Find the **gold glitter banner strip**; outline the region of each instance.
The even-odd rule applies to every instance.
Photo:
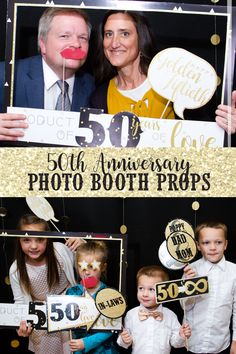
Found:
[[[83,149],[75,148],[1,148],[0,153],[0,197],[20,197],[32,195],[50,197],[192,197],[229,197],[236,196],[236,184],[235,180],[236,170],[236,149],[231,148],[205,149],[198,151],[194,149],[186,150],[182,149],[152,148],[137,149],[129,148],[87,148]]]

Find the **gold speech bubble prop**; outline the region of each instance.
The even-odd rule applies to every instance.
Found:
[[[184,49],[180,48],[169,48],[158,52],[151,62],[148,71],[148,79],[153,89],[160,95],[168,100],[168,102],[160,118],[163,117],[167,107],[170,102],[173,102],[174,109],[177,115],[183,119],[184,117],[183,113],[184,109],[195,109],[204,105],[212,98],[217,86],[217,75],[214,69],[207,61]]]
[[[27,198],[26,196],[26,201],[29,207],[33,213],[41,219],[45,220],[46,221],[50,221],[56,229],[59,233],[60,231],[54,223],[60,221],[55,218],[54,211],[52,207],[48,201],[43,197],[39,196],[28,196]]]

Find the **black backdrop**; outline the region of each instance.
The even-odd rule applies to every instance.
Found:
[[[129,308],[137,305],[136,296],[135,273],[142,266],[150,264],[160,264],[157,255],[158,248],[164,239],[164,231],[167,223],[172,219],[177,217],[187,219],[193,226],[207,219],[218,219],[227,224],[229,228],[229,244],[226,255],[229,260],[235,262],[235,242],[236,230],[235,207],[236,198],[223,198],[197,199],[200,204],[200,208],[197,212],[192,209],[193,198],[147,198],[141,199],[129,198],[125,199],[117,198],[61,198],[48,198],[55,211],[55,215],[60,221],[58,226],[61,231],[102,232],[119,233],[121,224],[125,224],[128,229],[128,260],[126,293]],[[12,260],[12,246],[10,241],[5,238],[0,238],[0,302],[9,302],[13,300],[10,287],[6,281],[9,266]],[[0,198],[0,205],[8,209],[5,217],[0,216],[0,230],[14,229],[18,218],[25,212],[29,211],[24,198]],[[11,341],[17,338],[15,330],[0,329],[1,353],[5,354],[18,353],[16,354],[27,353],[27,340],[19,337],[20,346],[16,348],[11,346]],[[0,0],[0,60],[4,59],[5,37],[6,0]],[[189,0],[184,3],[207,5],[213,5],[211,0]],[[181,320],[182,312],[177,302],[167,304],[178,314]],[[170,272],[170,278],[175,279],[181,277],[181,271]],[[215,5],[222,6],[227,6],[227,0],[221,0]],[[175,353],[183,353],[184,349],[171,351]],[[183,3],[179,0],[175,3]]]
[[[158,257],[158,248],[164,240],[164,233],[167,223],[174,218],[182,218],[194,225],[206,220],[220,220],[228,225],[229,231],[229,245],[225,256],[234,263],[236,258],[235,243],[236,230],[235,207],[236,198],[197,198],[200,205],[199,211],[192,210],[192,203],[197,200],[193,198],[109,198],[47,198],[54,210],[56,218],[60,220],[57,225],[60,231],[72,231],[106,233],[119,233],[121,224],[125,224],[128,230],[127,275],[126,292],[128,307],[131,308],[137,305],[136,294],[135,274],[141,266],[153,264],[160,264]],[[12,298],[10,286],[6,284],[5,278],[8,274],[8,269],[12,259],[12,241],[3,236],[0,240],[0,267],[1,271],[0,284],[1,289],[0,302],[9,302]],[[1,230],[14,229],[18,218],[24,213],[30,211],[24,198],[0,198],[1,206],[7,208],[7,215],[0,218]],[[24,344],[25,340],[20,338],[20,348],[12,349],[10,345],[11,340],[16,338],[16,332],[12,330],[0,329],[1,347],[5,348],[4,354],[17,353],[26,353]],[[180,321],[182,318],[182,311],[179,306],[178,302],[172,302],[167,305],[178,314]],[[170,279],[177,279],[181,277],[183,271],[169,271]],[[177,350],[173,349],[172,353],[183,353],[185,349]],[[109,265],[116,268],[115,264]]]

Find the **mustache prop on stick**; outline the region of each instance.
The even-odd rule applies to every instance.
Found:
[[[79,48],[75,49],[69,48],[65,48],[64,50],[60,52],[61,56],[66,59],[72,59],[77,60],[84,59],[86,55],[86,52],[83,51]]]
[[[85,290],[86,289],[94,288],[98,283],[98,279],[92,276],[88,277],[84,277],[81,281],[80,284],[84,286]]]

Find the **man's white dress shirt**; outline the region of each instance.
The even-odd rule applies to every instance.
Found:
[[[46,62],[42,59],[43,64],[44,86],[44,109],[55,110],[56,105],[58,97],[61,92],[61,91],[58,85],[57,86],[57,81],[60,79],[52,69],[48,66]],[[73,77],[66,79],[66,81],[69,85],[68,92],[70,100],[71,104],[72,103],[72,99],[73,89],[75,77],[73,75]]]

